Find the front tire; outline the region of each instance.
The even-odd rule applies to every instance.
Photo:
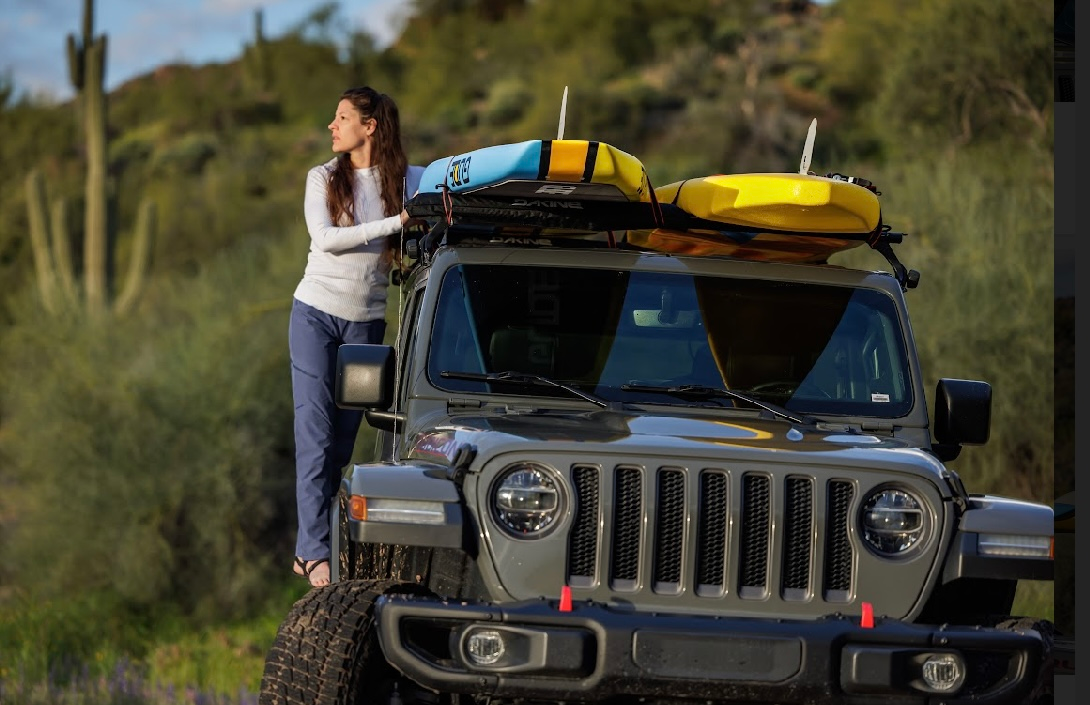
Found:
[[[259,697],[259,705],[310,705],[317,703],[336,705],[388,705],[399,676],[386,662],[375,632],[373,603],[381,595],[392,592],[416,594],[429,594],[420,586],[390,581],[364,581],[348,580],[313,589],[295,604],[281,625],[266,659]],[[404,700],[410,700],[402,688],[401,694]]]

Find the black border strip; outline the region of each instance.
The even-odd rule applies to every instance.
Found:
[[[542,181],[546,180],[548,175],[551,158],[551,146],[552,140],[541,140],[541,145],[539,161],[539,167],[537,180]]]
[[[589,141],[584,168],[581,181],[589,183],[592,180],[598,151],[600,142],[596,141]]]

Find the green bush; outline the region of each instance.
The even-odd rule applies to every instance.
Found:
[[[213,132],[188,132],[181,135],[177,139],[162,145],[152,152],[149,167],[153,174],[176,178],[181,175],[199,175],[207,161],[216,155],[219,150],[219,140]]]
[[[482,111],[485,124],[498,127],[508,125],[520,118],[532,96],[532,92],[522,79],[515,77],[510,77],[496,82],[489,90],[488,96]]]
[[[285,338],[291,293],[300,268],[297,249],[286,239],[243,245],[189,279],[178,276],[159,281],[136,315],[126,319],[57,318],[42,326],[41,314],[29,294],[20,301],[14,325],[5,333],[0,353],[8,372],[3,389],[4,447],[15,517],[0,546],[6,577],[49,598],[86,592],[104,592],[135,611],[168,604],[197,621],[244,613],[264,591],[267,578],[288,569],[294,515],[290,387]]]

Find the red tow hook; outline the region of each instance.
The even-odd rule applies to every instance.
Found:
[[[572,612],[572,604],[571,591],[569,586],[565,585],[561,589],[561,595],[558,608],[560,612]]]
[[[874,617],[872,604],[868,602],[862,602],[862,610],[860,626],[863,628],[874,628]]]

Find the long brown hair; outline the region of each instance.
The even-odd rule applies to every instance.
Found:
[[[403,208],[404,196],[404,179],[408,163],[402,144],[398,109],[392,98],[368,86],[348,89],[340,95],[340,100],[348,99],[359,113],[361,124],[373,118],[377,125],[373,134],[372,153],[373,164],[379,168],[381,192],[384,215],[388,217],[399,214]],[[336,225],[351,225],[355,223],[354,202],[355,177],[350,154],[344,153],[337,158],[336,168],[331,175],[327,191],[327,205],[332,222]]]

